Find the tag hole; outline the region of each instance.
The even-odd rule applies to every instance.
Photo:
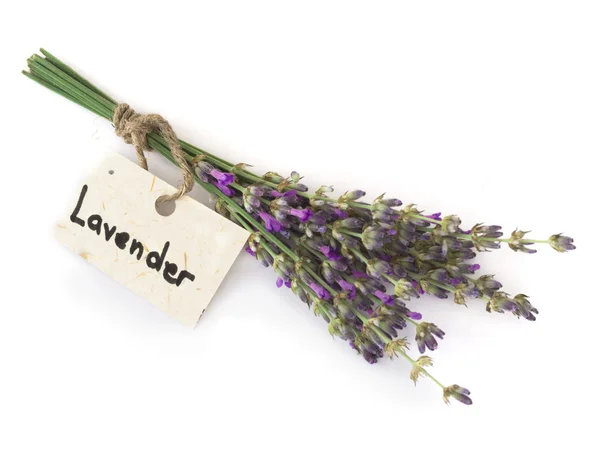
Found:
[[[115,174],[114,173],[114,169],[113,171],[112,169],[107,172],[111,175]]]
[[[175,211],[176,205],[175,201],[171,200],[166,202],[162,201],[158,201],[161,199],[159,197],[155,203],[155,208],[158,214],[159,214],[166,217],[171,215]]]

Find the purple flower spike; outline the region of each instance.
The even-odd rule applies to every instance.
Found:
[[[284,283],[287,288],[291,288],[292,284],[292,283],[289,279],[288,281],[284,281],[286,282]]]
[[[470,269],[473,273],[474,272],[480,269],[481,266],[478,264],[474,264],[470,266]]]
[[[440,220],[442,219],[442,215],[441,212],[436,212],[438,213],[435,213],[424,217],[427,217],[434,220]]]
[[[414,320],[421,320],[422,318],[422,314],[418,312],[415,312],[409,311],[407,314],[408,317]]]
[[[309,209],[296,209],[292,208],[290,212],[290,214],[299,218],[302,223],[307,222],[312,216],[312,211]]]
[[[267,213],[263,211],[262,210],[259,214],[259,215],[263,220],[265,222],[265,226],[268,232],[280,232],[283,228],[283,227],[274,217]]]
[[[328,291],[322,286],[314,282],[311,282],[309,286],[316,293],[319,298],[324,299],[329,299],[330,295]]]
[[[379,290],[374,291],[374,295],[378,298],[385,304],[389,306],[391,306],[395,303],[393,297]]]
[[[213,168],[210,172],[210,174],[219,182],[217,183],[223,186],[226,186],[234,181],[234,175],[229,173],[224,173],[218,170]]]
[[[281,277],[278,277],[276,281],[276,285],[279,289],[283,285],[284,281]]]
[[[462,280],[458,278],[452,278],[448,280],[451,285],[456,286],[462,282]]]

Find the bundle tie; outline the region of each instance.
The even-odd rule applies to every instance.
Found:
[[[185,154],[180,145],[177,136],[167,121],[161,116],[157,114],[137,114],[128,104],[122,103],[117,105],[114,111],[112,121],[117,135],[123,138],[125,142],[134,146],[140,166],[148,171],[148,166],[144,151],[150,150],[147,143],[147,135],[153,132],[157,132],[163,137],[167,144],[175,161],[181,169],[183,174],[183,181],[179,186],[176,193],[169,195],[164,195],[158,198],[156,202],[166,202],[179,199],[190,191],[194,185],[194,180],[193,173],[185,158]]]

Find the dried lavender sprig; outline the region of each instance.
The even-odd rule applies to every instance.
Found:
[[[521,251],[527,253],[534,253],[536,251],[526,246],[533,244],[548,244],[555,250],[559,252],[565,252],[577,249],[573,244],[573,239],[569,237],[565,236],[561,233],[552,235],[547,240],[539,239],[525,239],[524,236],[530,231],[522,231],[517,229],[513,231],[510,238],[502,238],[503,233],[500,231],[502,227],[495,225],[488,226],[483,224],[476,224],[469,232],[459,233],[450,233],[449,236],[463,240],[470,240],[477,244],[476,248],[480,251],[500,247],[493,245],[486,245],[486,243],[507,243],[509,247],[515,251]],[[410,214],[411,217],[418,219],[423,220],[442,226],[444,221],[418,214]],[[436,227],[428,229],[423,229],[424,232],[431,232],[435,231]],[[449,216],[454,218],[457,216]]]
[[[390,340],[377,326],[373,326],[377,333],[385,342],[386,350],[386,354],[392,358],[398,354],[407,359],[412,366],[410,377],[415,384],[420,376],[428,377],[443,390],[443,398],[446,403],[449,403],[449,398],[451,397],[467,405],[471,405],[472,401],[469,396],[471,392],[455,384],[449,386],[445,386],[434,377],[430,373],[425,367],[433,365],[433,360],[427,356],[422,356],[415,360],[408,355],[405,350],[409,348],[406,339],[402,338],[397,340]]]

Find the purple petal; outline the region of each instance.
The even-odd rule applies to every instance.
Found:
[[[296,209],[292,208],[290,212],[290,214],[295,216],[299,218],[302,223],[307,222],[312,216],[312,211],[309,209]]]
[[[297,191],[292,189],[292,190],[287,191],[282,193],[276,190],[272,190],[271,192],[271,196],[276,197],[291,197],[296,196],[297,192]]]
[[[368,275],[366,273],[358,271],[353,271],[352,273],[353,277],[358,278],[368,278]]]
[[[276,281],[276,286],[279,288],[283,285],[284,281],[281,277],[278,277]]]
[[[235,191],[227,186],[219,184],[218,182],[213,182],[210,184],[212,184],[218,188],[222,193],[229,197],[231,197],[235,195]]]
[[[414,312],[410,311],[407,314],[407,316],[414,320],[421,320],[422,318],[422,314],[418,312]]]
[[[337,280],[338,285],[345,291],[349,291],[349,298],[352,299],[356,297],[356,289],[354,285],[342,279],[338,279],[340,280]]]
[[[229,173],[224,173],[216,169],[211,169],[210,174],[217,180],[219,185],[225,186],[233,182],[234,180],[234,175]]]
[[[374,295],[378,298],[385,304],[389,306],[393,305],[394,301],[393,297],[379,290],[374,291]]]
[[[322,286],[314,282],[313,282],[308,286],[316,293],[319,298],[324,299],[329,299],[330,295],[328,291]]]
[[[348,217],[348,214],[344,211],[338,208],[335,208],[334,211],[338,218],[339,219],[344,219]]]
[[[263,211],[261,211],[260,213],[259,211],[259,216],[264,220],[267,231],[272,232],[280,232],[283,228],[282,224],[277,221],[274,217],[267,213]]]
[[[329,246],[320,246],[319,249],[328,259],[333,261],[337,261],[341,259],[341,255],[331,247]]]

